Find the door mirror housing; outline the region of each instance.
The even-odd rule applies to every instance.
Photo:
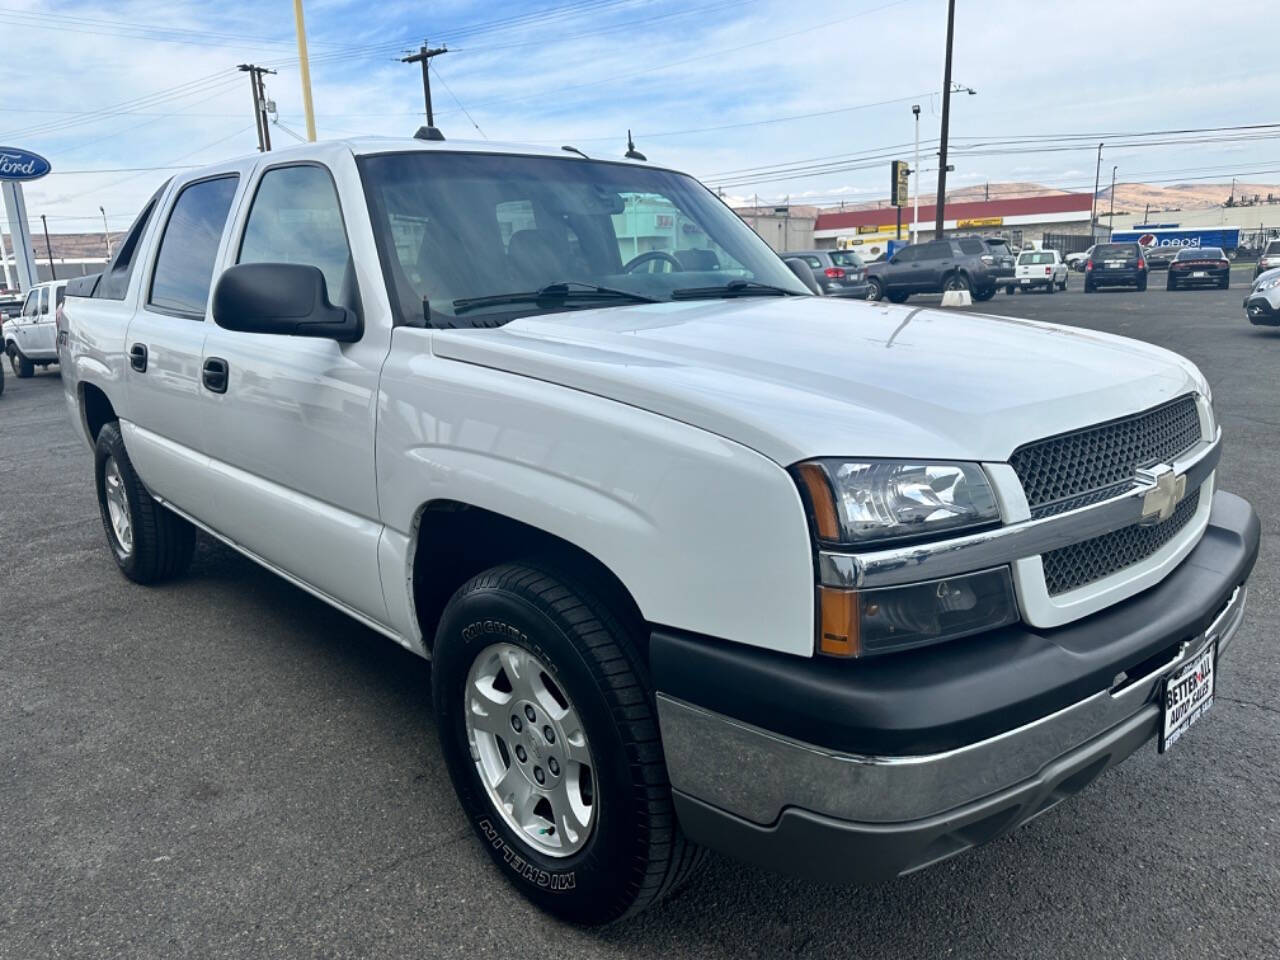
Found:
[[[812,294],[821,295],[821,291],[810,265],[799,257],[786,257],[784,262],[809,290]]]
[[[321,270],[311,265],[284,263],[245,263],[230,267],[222,274],[214,290],[212,304],[213,320],[221,327],[242,332],[326,338],[342,342],[355,342],[362,335],[362,324],[356,312],[330,303],[325,278]]]

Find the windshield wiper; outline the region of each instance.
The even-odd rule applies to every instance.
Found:
[[[611,300],[639,303],[650,303],[663,302],[656,298],[641,294],[579,281],[563,281],[545,285],[537,290],[458,299],[453,301],[452,306],[456,315],[478,308],[494,305],[529,303],[561,304],[576,300],[606,301]]]
[[[670,296],[676,300],[752,296],[794,296],[800,294],[782,287],[741,279],[734,279],[722,285],[703,287],[675,289]]]

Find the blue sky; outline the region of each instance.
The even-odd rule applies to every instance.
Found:
[[[939,125],[946,0],[853,0],[816,6],[769,0],[521,0],[507,3],[310,0],[306,6],[319,137],[409,134],[423,121],[420,72],[396,59],[426,37],[451,49],[434,62],[437,123],[450,137],[574,144],[590,154],[620,155],[628,127],[651,160],[689,171],[733,197],[858,200],[885,194],[890,155],[910,159],[913,103],[920,103],[926,168]],[[56,174],[27,187],[28,212],[59,230],[95,230],[102,204],[115,228],[123,227],[169,170],[143,168],[209,162],[256,149],[247,78],[234,65],[250,61],[276,67],[267,89],[280,110],[272,141],[283,147],[304,130],[291,0],[178,3],[143,0],[119,3],[0,0],[0,32],[10,53],[0,65],[0,144],[27,147],[50,158]],[[1132,132],[1269,123],[1279,71],[1268,34],[1270,6],[1262,1],[1232,3],[1230,17],[1206,17],[1203,0],[1145,3],[958,0],[954,78],[978,92],[953,98],[954,185],[1014,180],[1088,189],[1092,184],[1097,140]],[[1119,164],[1121,180],[1242,179],[1280,183],[1275,129],[1243,139],[1107,147],[1103,165]]]

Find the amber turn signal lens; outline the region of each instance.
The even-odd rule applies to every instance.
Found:
[[[840,530],[832,490],[824,469],[818,463],[802,463],[796,469],[808,495],[812,510],[817,535],[820,539],[834,541],[839,539]]]
[[[845,590],[819,585],[818,592],[819,610],[817,648],[819,653],[835,657],[852,658],[861,656],[859,596],[856,590]]]

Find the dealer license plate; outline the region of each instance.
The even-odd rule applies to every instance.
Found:
[[[1212,706],[1215,685],[1217,642],[1216,638],[1206,644],[1181,668],[1165,679],[1163,695],[1163,718],[1158,750],[1162,753],[1171,748]]]
[[[1204,271],[1193,271],[1192,276],[1194,278],[1205,278],[1208,274]]]

